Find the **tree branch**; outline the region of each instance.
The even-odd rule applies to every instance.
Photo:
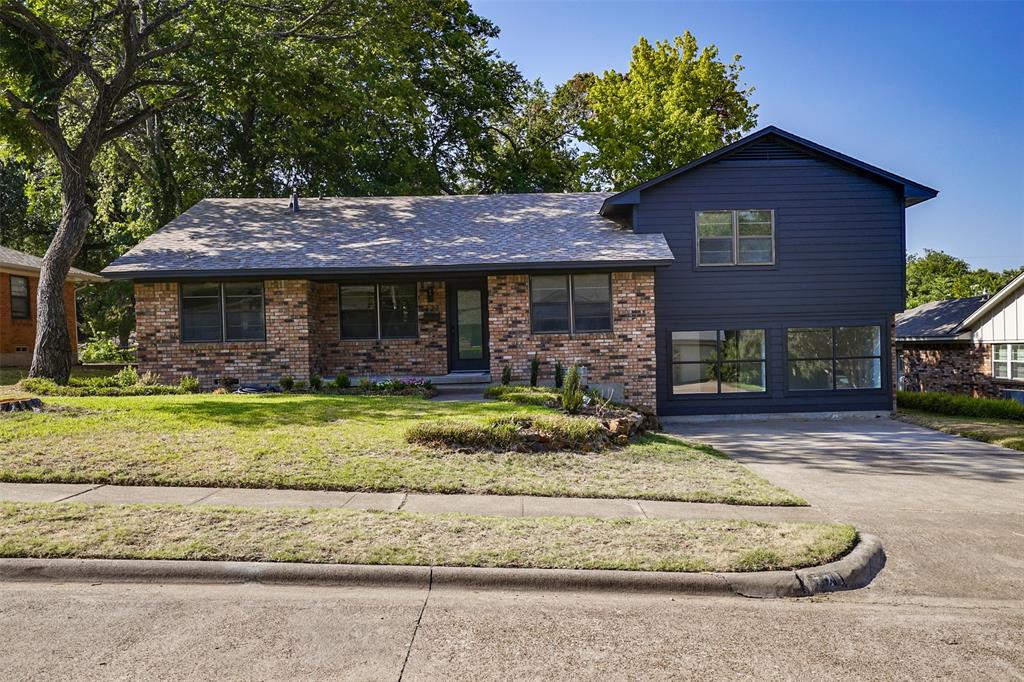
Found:
[[[108,128],[99,138],[99,144],[121,137],[135,126],[162,110],[166,108],[187,100],[195,95],[194,91],[186,89],[178,92],[169,98],[159,103],[147,106],[134,114]]]

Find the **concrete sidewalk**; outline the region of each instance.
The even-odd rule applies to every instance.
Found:
[[[554,516],[629,517],[679,519],[733,519],[763,521],[832,521],[820,509],[809,507],[769,507],[624,499],[567,498],[489,495],[457,495],[225,488],[138,486],[122,486],[95,484],[56,484],[0,483],[0,502],[61,502],[127,504],[194,504],[268,508],[336,508],[437,513],[460,513],[497,516]]]

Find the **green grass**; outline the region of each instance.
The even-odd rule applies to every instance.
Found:
[[[164,505],[102,505],[31,503],[0,503],[0,557],[214,560],[457,566],[599,569],[654,571],[741,571],[790,569],[826,563],[847,553],[857,541],[856,529],[848,525],[707,520],[696,521],[543,517],[521,518],[344,510],[274,510]]]
[[[900,407],[897,417],[906,422],[948,433],[1017,450],[1024,451],[1024,423],[1014,420],[974,417],[944,415],[916,410],[911,410]]]
[[[482,422],[500,416],[555,414],[546,408],[497,402],[434,402],[408,397],[203,394],[143,397],[44,398],[48,412],[8,414],[0,417],[0,481],[85,482],[145,485],[184,485],[230,487],[513,494],[608,498],[613,497],[767,505],[800,505],[806,503],[717,452],[704,450],[667,436],[647,436],[631,446],[592,453],[459,453],[405,442],[405,430],[417,423],[456,419]]]
[[[985,419],[996,419],[1016,421],[1024,424],[1024,404],[1008,399],[975,398],[968,396],[937,392],[908,392],[900,391],[897,395],[898,408],[944,415]]]
[[[12,367],[6,368],[0,368],[0,386],[6,386],[15,384],[28,376],[28,368]],[[112,376],[117,370],[93,368],[80,366],[77,366],[72,369],[72,376],[81,378],[104,377]]]

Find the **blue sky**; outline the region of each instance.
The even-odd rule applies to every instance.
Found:
[[[907,210],[908,252],[937,248],[966,259],[976,267],[995,269],[1024,265],[1024,3],[877,3],[729,3],[473,0],[475,10],[502,28],[495,47],[529,78],[541,78],[550,88],[580,71],[626,70],[632,46],[641,34],[650,40],[671,38],[689,28],[701,45],[715,43],[724,56],[741,53],[746,83],[755,86],[760,127],[771,124],[940,190],[938,198]]]

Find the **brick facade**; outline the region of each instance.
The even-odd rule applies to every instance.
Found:
[[[246,382],[277,382],[281,376],[287,375],[303,380],[310,374],[310,282],[302,280],[269,280],[264,283],[266,330],[266,340],[222,343],[181,343],[179,328],[179,299],[177,282],[137,283],[135,287],[136,327],[139,350],[139,372],[156,372],[164,382],[177,382],[183,375],[192,375],[200,380],[204,388],[213,388],[223,377]]]
[[[901,362],[900,386],[903,390],[948,392],[979,397],[1001,397],[1000,392],[991,375],[991,345],[983,344],[900,344],[898,351]]]
[[[30,365],[35,342],[38,283],[38,276],[16,272],[13,275],[27,277],[29,293],[29,317],[25,319],[12,319],[10,279],[12,273],[0,273],[0,367],[26,367]],[[64,288],[64,301],[70,342],[73,354],[73,362],[77,362],[77,337],[75,284],[67,281]]]
[[[338,285],[333,283],[314,283],[311,325],[313,344],[313,371],[323,376],[334,376],[340,372],[352,376],[375,375],[391,375],[436,376],[448,373],[445,285],[443,281],[420,281],[418,285],[418,338],[373,340],[341,338],[340,331]]]
[[[513,380],[520,382],[529,380],[530,362],[534,355],[541,357],[541,380],[551,382],[556,359],[566,366],[576,363],[586,367],[588,383],[621,385],[624,401],[654,410],[656,403],[656,341],[654,299],[654,272],[643,272],[617,272],[612,274],[612,332],[571,334],[530,334],[529,277],[521,274],[488,276],[488,295],[491,375],[494,380],[500,377],[504,364],[511,365]]]

